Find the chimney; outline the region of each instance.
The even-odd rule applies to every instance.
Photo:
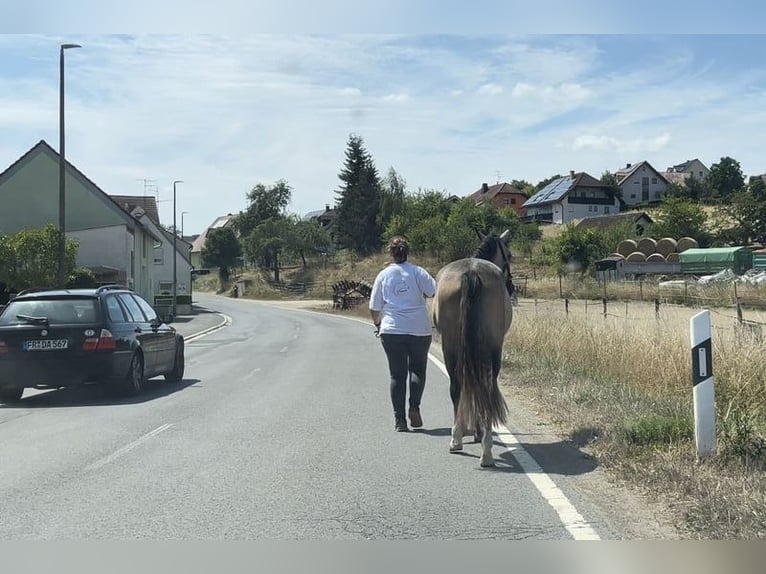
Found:
[[[626,165],[626,169],[627,169],[631,167],[631,163],[627,163]]]
[[[330,205],[328,204],[326,204],[325,207],[326,208],[325,211],[328,212],[330,211]]]
[[[482,183],[482,189],[483,193],[487,193],[489,189],[487,183]]]
[[[575,178],[575,174],[574,170],[570,170],[570,178],[573,179]]]

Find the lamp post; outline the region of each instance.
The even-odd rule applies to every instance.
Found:
[[[183,211],[181,214],[181,236],[182,240],[184,236],[184,215],[189,213],[190,212]]]
[[[173,317],[176,317],[177,283],[177,238],[176,215],[176,187],[178,183],[184,183],[180,180],[173,181],[173,307]]]
[[[66,226],[65,205],[66,207],[65,182],[65,130],[64,107],[65,92],[64,87],[64,50],[75,48],[80,48],[81,46],[77,44],[60,44],[60,72],[59,117],[59,231],[58,262],[58,285],[62,290],[66,285],[66,268],[65,264],[66,248],[65,236]]]

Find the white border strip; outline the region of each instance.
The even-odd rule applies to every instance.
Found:
[[[153,430],[132,442],[126,445],[109,455],[87,466],[85,471],[91,471],[99,469],[120,457],[126,454],[150,439],[173,426],[173,425],[169,423],[161,426]]]
[[[214,332],[232,324],[232,318],[222,313],[216,312],[223,317],[223,321],[217,325],[203,330],[188,336],[189,337],[184,337],[184,342],[189,342],[203,337]]]
[[[570,534],[574,540],[600,540],[600,537],[578,511],[552,479],[548,476],[507,427],[500,425],[494,429],[496,435],[520,465],[527,476],[542,496],[556,512],[563,525]],[[447,368],[440,359],[429,353],[429,359],[448,377]]]

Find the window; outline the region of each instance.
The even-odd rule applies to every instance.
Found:
[[[504,198],[503,202],[504,206],[508,206],[510,205],[512,200],[509,198]]]
[[[609,214],[610,212],[610,208],[609,206],[605,206],[604,209],[604,214]]]
[[[658,182],[657,178],[655,177],[653,177],[651,182],[653,183],[651,184],[657,184]]]
[[[122,294],[117,295],[125,306],[127,310],[132,322],[147,322],[147,320],[143,314],[140,307],[133,298],[128,294]]]
[[[634,193],[632,194],[631,194],[630,198],[633,199],[637,198],[636,197],[636,194]]]
[[[146,317],[150,322],[158,317],[154,309],[141,297],[135,296],[134,298],[140,306]]]
[[[50,324],[89,324],[98,322],[99,315],[96,298],[69,298],[65,299],[32,299],[11,301],[0,318],[0,325],[20,325],[39,324],[34,319],[47,319]]]
[[[122,308],[116,296],[110,296],[106,298],[106,302],[108,313],[109,319],[114,322],[126,322],[126,318]]]
[[[659,192],[655,192],[655,199],[660,199],[661,197],[661,193]]]
[[[510,201],[511,204],[514,205],[516,204],[516,198],[511,198]]]

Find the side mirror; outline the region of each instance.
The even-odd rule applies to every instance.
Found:
[[[163,321],[157,316],[156,316],[150,321],[150,325],[152,329],[157,329],[162,325]]]

